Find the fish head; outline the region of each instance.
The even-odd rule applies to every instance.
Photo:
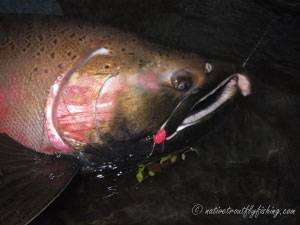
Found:
[[[110,77],[104,82],[97,99],[96,108],[95,112],[98,131],[101,139],[107,142],[130,141],[136,140],[154,134],[160,128],[180,102],[189,95],[201,85],[205,76],[203,72],[204,68],[203,59],[193,54],[182,55],[178,52],[172,52],[168,51],[163,55],[162,49],[159,53],[150,52],[148,55],[137,55],[127,63],[121,67],[117,74]]]
[[[200,125],[213,120],[215,113],[219,111],[239,92],[246,96],[250,91],[250,83],[246,75],[238,74],[239,67],[235,64],[206,60],[196,54],[163,47],[143,41],[141,44],[136,38],[133,45],[128,44],[125,53],[120,43],[113,50],[113,54],[105,48],[101,48],[104,53],[89,58],[76,69],[62,88],[58,102],[56,123],[60,134],[68,145],[82,153],[92,148],[94,152],[115,152],[119,155],[128,155],[135,151],[144,156],[150,154],[154,147],[163,144],[166,150],[169,144],[175,150],[179,143],[186,143],[187,135],[199,138],[204,132],[195,132],[191,134],[191,130],[202,129]],[[68,108],[67,112],[62,108]],[[206,130],[211,128],[205,126]],[[163,133],[163,137],[158,136]]]

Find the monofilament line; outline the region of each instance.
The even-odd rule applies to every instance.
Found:
[[[244,69],[249,60],[253,55],[254,53],[258,48],[261,44],[267,33],[268,33],[269,29],[274,22],[275,22],[276,18],[273,18],[273,19],[268,25],[261,37],[253,49],[250,53],[248,57],[246,59],[242,65],[242,66]]]

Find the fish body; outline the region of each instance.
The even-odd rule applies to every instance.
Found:
[[[28,223],[54,200],[69,183],[79,170],[95,169],[101,171],[114,165],[134,165],[150,156],[174,151],[207,134],[211,128],[226,116],[227,111],[234,102],[235,97],[244,96],[250,94],[250,82],[248,74],[240,73],[240,67],[235,64],[204,58],[196,54],[163,46],[146,41],[135,35],[104,26],[62,17],[24,16],[0,16],[0,197],[1,201],[0,210],[0,224],[21,224]],[[62,153],[63,157],[56,158],[54,153]],[[17,210],[19,212],[17,217],[10,215]]]
[[[36,17],[24,23],[20,20],[9,21],[8,23],[1,23],[1,48],[0,52],[1,63],[0,67],[1,81],[1,103],[0,130],[24,145],[39,151],[52,151],[47,133],[46,118],[46,108],[47,102],[50,96],[50,91],[56,81],[63,78],[66,74],[75,67],[93,52],[97,50],[101,46],[108,45],[108,34],[113,35],[113,31],[108,31],[103,28],[97,28],[84,24],[80,25],[65,23],[58,18],[44,19],[41,23],[40,18]],[[99,64],[97,73],[105,72],[104,63],[103,59],[103,63]],[[105,76],[100,76],[100,83],[103,78]]]

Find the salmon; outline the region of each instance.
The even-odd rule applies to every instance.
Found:
[[[0,101],[1,105],[0,130],[25,146],[38,151],[50,153],[54,152],[71,153],[76,149],[82,149],[86,143],[101,145],[114,141],[132,140],[142,136],[155,134],[184,97],[193,97],[198,95],[190,93],[196,92],[212,79],[205,74],[205,59],[197,55],[168,48],[142,40],[134,35],[110,28],[93,24],[63,20],[59,17],[35,17],[24,21],[12,19],[8,22],[1,22],[0,79]],[[221,83],[226,77],[217,78],[213,77],[214,81]],[[182,79],[182,86],[176,86],[180,79]],[[172,81],[173,76],[178,76],[178,80]],[[240,82],[247,81],[243,76]],[[226,74],[227,78],[233,74]],[[247,94],[248,90],[242,90]],[[236,68],[232,66],[231,70]]]
[[[33,186],[26,191],[27,195],[38,190],[44,194],[56,198],[77,172],[80,164],[102,169],[114,162],[129,162],[133,158],[142,159],[176,150],[205,135],[218,119],[226,117],[227,110],[237,97],[247,96],[251,90],[250,75],[240,70],[240,65],[202,57],[197,54],[160,45],[143,39],[136,35],[98,24],[52,16],[8,16],[0,18],[0,123],[1,142],[0,154],[3,162],[10,160],[12,164],[3,163],[0,169],[1,180],[8,188],[10,184],[6,177],[12,176],[18,185],[14,191],[0,192],[1,196],[6,196],[6,203],[16,208],[21,207],[23,215],[27,215],[23,221],[27,221],[40,212],[40,206],[29,214],[25,209],[30,202],[29,197],[25,197],[16,202],[11,202],[8,198],[15,198],[17,192],[25,188],[24,178]],[[49,186],[49,180],[41,179],[40,184],[31,173],[21,179],[15,174],[22,174],[24,170],[31,171],[41,167],[41,177],[50,176],[51,171],[69,171],[60,176],[62,184],[47,191],[40,188]],[[14,171],[16,159],[25,155],[32,160],[24,162],[19,170]],[[57,153],[72,157],[75,164],[53,157]],[[49,166],[34,163],[37,158],[44,162]],[[50,200],[46,198],[40,205],[48,205]]]

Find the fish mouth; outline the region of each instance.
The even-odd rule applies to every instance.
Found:
[[[205,120],[222,106],[228,101],[234,97],[238,91],[244,96],[250,94],[250,83],[246,76],[239,74],[234,74],[224,80],[216,87],[211,91],[204,96],[199,99],[191,108],[186,115],[183,120],[178,126],[175,132],[174,132],[165,139],[170,140],[180,132],[188,128],[200,123]]]

